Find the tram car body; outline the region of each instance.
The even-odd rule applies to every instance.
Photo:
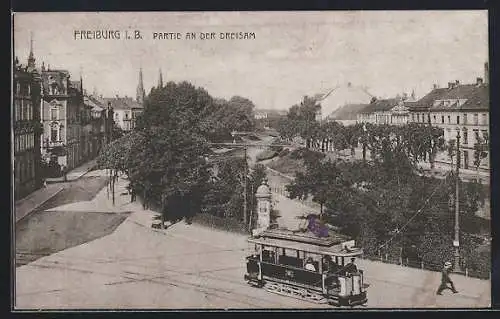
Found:
[[[265,289],[271,292],[301,299],[317,303],[326,303],[336,306],[351,306],[364,305],[367,301],[366,285],[364,281],[364,272],[349,262],[354,258],[361,256],[363,252],[361,248],[348,248],[341,239],[328,239],[298,235],[288,231],[267,230],[257,238],[251,238],[247,241],[254,245],[255,253],[246,258],[247,272],[244,277],[248,284]]]

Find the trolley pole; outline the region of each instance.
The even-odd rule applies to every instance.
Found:
[[[460,272],[460,263],[459,240],[459,230],[460,232],[459,223],[459,212],[460,208],[459,201],[459,186],[460,178],[459,180],[460,158],[460,132],[458,129],[457,134],[457,156],[456,171],[455,194],[455,226],[454,228],[455,232],[454,245],[455,249],[454,256],[454,268],[455,272]]]

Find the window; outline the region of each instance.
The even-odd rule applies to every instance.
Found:
[[[448,124],[451,124],[451,117],[449,114],[447,118],[448,118]]]
[[[19,82],[17,82],[16,85],[16,94],[19,95],[21,94],[21,86]]]
[[[445,117],[443,116],[441,116],[441,121],[443,125],[445,122]]]
[[[456,124],[460,124],[460,117],[461,116],[457,115],[456,120]]]
[[[467,124],[467,114],[463,114],[463,124]]]
[[[14,118],[16,122],[17,121],[20,119],[20,102],[17,98],[15,101],[14,108],[16,109],[14,110],[15,116]]]
[[[56,142],[58,139],[58,129],[57,125],[53,125],[51,128],[51,142]]]
[[[22,120],[20,121],[24,120],[24,106],[23,99],[18,100],[20,101],[20,115],[19,120]]]
[[[57,109],[58,108],[54,107],[50,109],[50,119],[53,120],[57,120],[58,118],[57,113]]]
[[[434,115],[433,118],[433,123],[436,123],[437,122],[436,115]]]
[[[32,110],[31,103],[30,101],[26,101],[27,103],[26,102],[27,112],[27,120],[32,120]]]
[[[463,128],[463,144],[468,144],[468,132],[467,128]]]
[[[420,122],[420,114],[417,114],[417,122]]]
[[[474,114],[474,119],[473,122],[474,120],[473,124],[475,125],[478,125],[478,114]]]
[[[488,123],[487,118],[487,114],[482,114],[482,123],[480,124],[487,125]]]

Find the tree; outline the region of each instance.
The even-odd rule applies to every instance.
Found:
[[[316,117],[321,108],[321,106],[314,97],[305,96],[299,105],[293,105],[289,110],[286,118],[281,120],[278,130],[281,136],[287,139],[291,139],[297,136],[303,137],[306,141],[306,145],[308,148],[312,146],[318,146],[311,143],[316,143],[320,133],[320,124],[316,121]]]
[[[478,135],[477,137],[477,141],[474,145],[474,167],[475,165],[477,171],[479,170],[479,166],[481,165],[482,160],[488,156],[489,147],[488,138],[486,135],[484,139]]]
[[[297,172],[296,177],[286,188],[289,193],[290,198],[295,198],[304,199],[311,195],[313,196],[313,201],[314,201],[320,204],[320,213],[321,219],[323,214],[323,207],[329,198],[335,198],[343,191],[345,186],[336,163],[336,162],[329,161],[323,162],[317,158],[308,162],[306,173]]]
[[[187,82],[177,83],[169,82],[166,86],[153,90],[146,100],[145,110],[138,119],[136,128],[144,137],[141,144],[137,145],[132,150],[129,163],[129,176],[134,182],[134,186],[138,194],[143,194],[143,198],[146,203],[153,202],[160,206],[164,217],[177,219],[183,216],[189,217],[193,215],[201,208],[203,195],[207,190],[209,178],[209,166],[205,161],[204,156],[208,151],[208,145],[205,136],[204,120],[209,114],[213,101],[210,95],[202,88],[196,88]]]
[[[450,158],[451,165],[453,166],[453,159],[457,154],[457,149],[456,140],[454,139],[450,139],[446,145],[446,149],[448,157]]]
[[[366,255],[377,255],[382,252],[402,257],[402,250],[412,247],[426,263],[435,263],[452,251],[451,241],[454,233],[453,195],[455,191],[455,178],[452,172],[444,180],[421,176],[415,170],[412,152],[408,154],[404,140],[398,139],[399,133],[391,133],[383,128],[374,130],[375,139],[369,142],[374,151],[374,160],[370,162],[359,161],[330,163],[319,160],[312,161],[306,167],[306,173],[298,174],[296,178],[288,187],[291,198],[301,198],[312,195],[314,200],[325,206],[325,218],[330,222],[340,227],[341,231],[359,241],[364,246]],[[480,204],[484,202],[485,188],[479,183],[468,183],[460,182],[460,206],[463,225],[473,225],[477,219],[474,215]],[[468,231],[474,231],[471,227]]]

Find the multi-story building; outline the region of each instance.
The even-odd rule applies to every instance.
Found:
[[[82,81],[70,81],[70,75],[68,71],[64,70],[45,70],[42,66],[42,80],[43,90],[41,108],[43,130],[42,145],[42,155],[46,161],[52,160],[65,167],[71,169],[79,165],[84,159],[84,155],[80,146],[84,138],[82,138],[82,131],[81,120],[88,115],[84,109]]]
[[[40,86],[41,80],[39,72],[35,69],[35,60],[31,46],[27,67],[20,65],[17,57],[14,62],[13,83],[13,131],[14,177],[14,196],[16,200],[25,196],[41,186],[42,178],[40,168],[40,137],[41,133],[39,105],[40,105]]]
[[[316,101],[321,104],[321,111],[317,115],[316,120],[325,121],[333,120],[334,112],[347,105],[369,104],[373,97],[364,87],[354,85],[348,82],[347,85],[340,85],[330,90],[325,94],[319,94],[315,96]]]
[[[417,123],[430,124],[444,129],[444,137],[446,141],[455,140],[460,132],[460,141],[461,168],[472,168],[474,161],[474,145],[479,142],[489,141],[489,89],[487,67],[485,63],[485,81],[481,78],[477,78],[476,83],[470,84],[462,84],[458,81],[453,82],[449,82],[447,87],[439,89],[436,85],[433,90],[417,102],[410,109],[410,121]],[[489,156],[481,161],[479,168],[489,169]],[[445,153],[438,155],[436,160],[447,162],[451,161]]]
[[[413,92],[409,98],[406,94],[389,99],[372,99],[372,102],[357,113],[357,122],[360,123],[385,124],[390,125],[406,125],[409,121],[409,106],[416,102]]]
[[[86,131],[88,131],[88,139],[89,157],[92,158],[96,157],[100,151],[102,147],[106,142],[106,107],[99,102],[99,99],[91,95],[85,95],[84,100],[84,104],[86,109],[90,110],[90,127],[86,127]]]
[[[114,123],[124,131],[129,131],[135,128],[136,122],[138,116],[143,110],[143,106],[136,101],[129,97],[121,97],[117,96],[114,98],[100,98],[99,102],[104,105],[109,105],[113,110],[113,117]]]
[[[145,92],[143,84],[142,68],[139,71],[139,82],[137,88],[137,92],[136,99],[127,96],[121,97],[117,95],[113,98],[107,98],[99,97],[95,100],[102,105],[104,105],[111,109],[113,113],[113,118],[114,124],[121,128],[124,131],[129,131],[135,128],[138,115],[142,113],[145,97]],[[158,87],[163,87],[163,80],[161,70],[160,70],[158,83]]]

